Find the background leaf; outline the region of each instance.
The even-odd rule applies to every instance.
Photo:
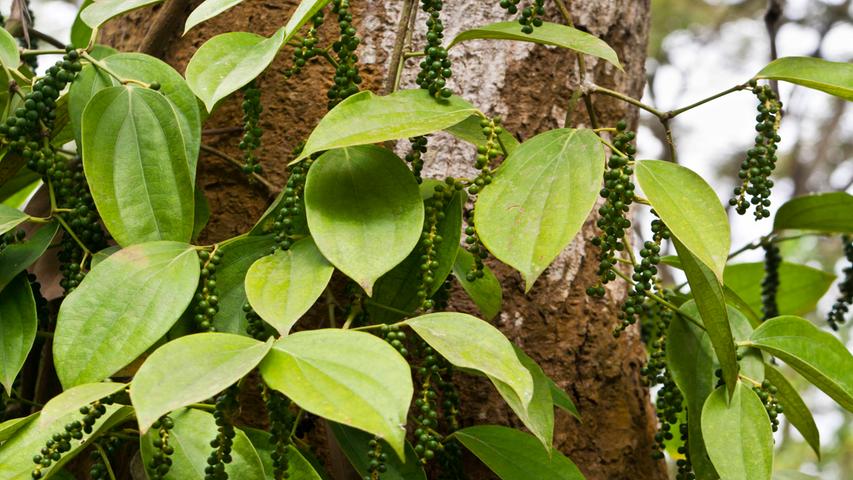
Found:
[[[311,238],[307,237],[296,242],[286,251],[278,250],[273,254],[258,259],[249,269],[246,275],[245,289],[249,302],[258,315],[277,330],[282,335],[286,335],[292,327],[310,308],[323,293],[333,274],[334,268],[322,255]]]
[[[42,409],[37,423],[42,426],[48,426],[58,419],[68,415],[69,413],[78,412],[79,408],[106,397],[126,388],[127,384],[115,382],[102,382],[98,383],[90,383],[75,386],[64,391],[47,402]]]
[[[271,387],[285,394],[306,411],[333,421],[364,430],[385,439],[402,459],[404,455],[404,444],[406,416],[414,392],[409,365],[387,342],[367,333],[337,329],[321,329],[294,333],[278,340],[259,368],[264,380]]]
[[[245,290],[245,281],[246,273],[252,264],[258,259],[269,254],[271,250],[276,244],[273,235],[245,236],[221,245],[222,258],[221,262],[217,267],[216,277],[220,308],[214,318],[214,325],[217,331],[245,335],[247,323],[243,307],[247,300]]]
[[[829,192],[798,197],[792,199],[783,204],[776,213],[774,217],[774,231],[789,229],[809,230],[833,233],[853,233],[853,217],[849,214],[853,209],[853,196],[845,192]]]
[[[731,399],[727,400],[724,387],[720,387],[709,396],[702,411],[701,424],[706,447],[720,478],[729,479],[770,480],[773,462],[773,439],[770,422],[761,400],[748,386],[738,382]]]
[[[243,430],[246,435],[255,449],[261,460],[267,480],[276,480],[273,474],[274,470],[274,463],[272,457],[272,453],[274,449],[270,433],[265,431],[252,428],[244,428]],[[300,451],[291,444],[287,448],[285,455],[287,460],[289,480],[322,480],[323,478],[314,468],[308,460],[302,455]],[[392,455],[389,460],[394,458]]]
[[[820,435],[811,412],[797,391],[780,370],[769,364],[765,364],[765,378],[777,389],[776,398],[779,404],[783,406],[785,418],[796,428],[819,458],[821,457],[820,448]]]
[[[491,24],[461,32],[451,42],[447,48],[467,40],[480,39],[511,40],[557,46],[604,59],[622,71],[622,67],[615,51],[604,41],[593,35],[565,25],[549,22],[542,22],[541,26],[535,28],[532,33],[528,34],[523,33],[517,21],[505,21]]]
[[[99,92],[90,100],[83,113],[82,129],[83,165],[94,201],[105,225],[118,243],[123,246],[155,240],[189,241],[192,235],[194,212],[194,187],[190,173],[185,144],[175,106],[165,96],[149,89],[119,86],[107,88]]]
[[[472,282],[467,279],[467,273],[473,270],[474,258],[472,254],[460,246],[453,267],[453,272],[462,287],[475,304],[485,320],[493,320],[501,310],[502,302],[502,290],[500,282],[488,266],[483,267],[484,276]]]
[[[568,393],[557,385],[552,379],[548,378],[552,398],[554,405],[575,417],[576,419],[581,420],[580,414],[577,408]]]
[[[143,244],[124,249],[114,254],[93,268],[76,289],[67,297],[60,307],[53,347],[57,375],[65,388],[80,384],[101,381],[129,363],[160,339],[178,319],[193,298],[199,277],[199,261],[193,247],[184,243],[160,241]]]
[[[8,245],[0,253],[0,287],[0,291],[10,284],[14,278],[41,257],[53,240],[60,225],[55,222],[50,222],[40,228],[28,238],[25,241]]]
[[[326,152],[314,162],[307,176],[304,195],[309,228],[319,250],[336,267],[359,284],[370,297],[375,280],[404,260],[414,248],[419,240],[424,219],[424,210],[416,181],[404,162],[390,151],[376,146],[361,146]]]
[[[485,247],[500,260],[521,272],[524,278],[526,291],[531,289],[535,280],[576,235],[597,200],[604,168],[604,151],[595,133],[590,130],[556,129],[538,135],[521,144],[504,162],[496,172],[492,183],[481,192],[475,206],[475,220],[477,231]]]
[[[137,9],[144,7],[161,3],[164,0],[98,0],[85,7],[80,13],[80,17],[90,28],[97,28],[110,19]]]
[[[18,44],[15,38],[4,28],[0,30],[0,63],[8,69],[17,69],[20,63],[20,58],[18,48]]]
[[[756,74],[755,78],[765,79],[782,80],[825,92],[849,101],[853,101],[853,65],[847,62],[833,62],[822,59],[810,57],[783,57],[773,61]]]
[[[5,389],[7,396],[11,396],[11,388],[29,353],[35,340],[38,323],[35,300],[26,273],[21,273],[15,277],[13,281],[0,292],[0,381]]]
[[[524,404],[512,388],[500,380],[490,377],[490,379],[502,397],[527,428],[542,444],[547,451],[552,448],[554,424],[554,405],[551,393],[551,387],[552,383],[538,364],[520,349],[516,347],[515,351],[521,364],[530,372],[534,384],[533,395],[528,406]]]
[[[820,298],[829,290],[835,278],[833,274],[804,265],[782,262],[779,267],[779,285],[776,297],[780,315],[801,315],[814,311]],[[765,275],[764,262],[754,262],[729,265],[725,268],[724,275],[725,284],[735,292],[753,310],[760,312],[762,308],[761,291],[761,283]]]
[[[19,210],[0,203],[0,235],[4,234],[30,218],[30,217]]]
[[[369,476],[368,468],[369,462],[367,444],[374,436],[359,430],[332,422],[327,422],[332,434],[352,466],[362,477]],[[426,475],[419,462],[418,457],[410,444],[406,441],[405,448],[405,462],[401,461],[396,455],[389,455],[385,462],[386,470],[381,475],[381,480],[426,480]],[[383,451],[387,451],[388,445],[383,441]]]
[[[483,129],[480,125],[482,118],[480,115],[471,115],[464,120],[445,129],[447,132],[460,139],[478,146],[485,146],[487,140],[483,133]],[[499,141],[506,150],[506,154],[510,154],[521,144],[513,135],[504,128],[502,132],[498,134]]]
[[[160,347],[146,359],[134,377],[130,391],[131,400],[135,408],[140,431],[144,433],[162,415],[195,402],[199,402],[216,395],[245,376],[260,363],[271,347],[271,342],[263,343],[248,337],[225,333],[208,332],[185,336],[172,341]]]

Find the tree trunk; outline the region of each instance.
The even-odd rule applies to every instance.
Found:
[[[518,274],[497,262],[488,263],[503,282],[504,307],[496,324],[572,396],[583,417],[582,424],[560,410],[556,415],[555,446],[576,462],[589,479],[665,479],[664,463],[651,459],[655,420],[647,389],[642,385],[639,371],[646,355],[635,326],[616,340],[612,335],[619,306],[627,291],[623,284],[612,286],[603,301],[586,297],[585,288],[596,282],[597,254],[588,241],[597,233],[592,216],[572,243],[542,276],[528,295]],[[564,125],[571,92],[580,84],[576,56],[570,51],[518,42],[471,41],[451,50],[454,73],[450,87],[486,113],[503,117],[506,128],[524,138]],[[161,57],[182,72],[195,50],[211,36],[228,31],[251,31],[268,36],[286,22],[297,1],[248,1],[180,36],[184,18],[199,1],[169,0],[163,8],[145,9],[108,24],[100,40],[126,51],[142,49]],[[299,76],[287,80],[280,72],[291,62],[287,47],[261,78],[264,134],[261,158],[265,176],[275,185],[283,185],[286,177],[285,166],[294,147],[308,135],[327,108],[325,95],[333,75],[330,65],[311,62]],[[649,0],[575,0],[570,6],[576,27],[601,37],[617,51],[625,71],[587,56],[587,79],[640,98],[644,84],[644,65],[649,23]],[[213,213],[202,240],[217,241],[245,232],[266,208],[269,198],[261,185],[249,185],[234,166],[210,155],[203,155],[198,176]],[[399,0],[352,1],[353,15],[363,41],[359,53],[364,80],[362,88],[382,93],[403,3]],[[463,394],[463,424],[494,423],[521,425],[487,382],[466,376],[459,384]],[[447,39],[468,28],[507,19],[497,0],[446,0],[443,13]],[[442,134],[430,142],[425,176],[468,176],[472,172],[473,149]],[[594,105],[599,123],[611,126],[624,117],[636,125],[637,111],[608,98],[598,97]],[[205,124],[208,129],[241,125],[239,99],[226,100]],[[204,143],[239,157],[239,132],[203,136]],[[403,69],[402,88],[413,88],[418,60],[410,59]],[[570,126],[590,126],[582,104],[569,115]],[[450,309],[477,313],[458,291],[454,291]],[[416,50],[424,45],[423,13],[419,12],[413,43]],[[545,2],[553,19],[559,22],[554,2]],[[478,469],[470,478],[486,478]],[[166,35],[156,29],[164,21]]]

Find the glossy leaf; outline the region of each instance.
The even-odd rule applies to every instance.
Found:
[[[534,394],[534,383],[531,374],[519,360],[512,345],[501,332],[487,322],[467,314],[454,312],[442,312],[429,314],[406,320],[405,324],[412,328],[416,333],[434,349],[451,363],[459,367],[476,370],[504,383],[519,397],[522,406],[528,406]]]
[[[721,280],[729,251],[730,239],[728,218],[714,190],[697,174],[691,170],[674,163],[656,160],[643,160],[636,163],[636,178],[646,197],[672,234],[701,262],[708,267]]]
[[[723,373],[723,378],[731,393],[734,389],[738,373],[738,367],[732,329],[729,324],[728,313],[721,284],[715,274],[689,251],[677,238],[672,240],[680,259],[703,323],[706,329]]]
[[[460,139],[478,146],[485,146],[487,139],[480,124],[482,117],[478,115],[472,115],[464,120],[456,124],[445,129],[449,133]],[[510,154],[521,144],[512,134],[505,129],[498,135],[499,141],[506,150],[506,154]]]
[[[373,323],[391,323],[399,320],[406,316],[399,312],[415,313],[421,303],[421,298],[417,295],[422,283],[423,272],[420,268],[423,263],[422,256],[425,249],[419,244],[402,262],[378,279],[374,287],[372,299],[367,304],[367,311]],[[430,297],[439,290],[451,271],[459,250],[458,246],[461,238],[462,224],[463,192],[456,192],[444,208],[444,218],[437,221],[436,232],[443,240],[434,246],[434,260],[439,263],[433,274],[434,281],[427,293]],[[443,182],[425,178],[420,185],[421,196],[426,200],[433,196],[435,186]]]
[[[585,478],[574,463],[554,448],[549,453],[532,435],[507,427],[492,425],[483,425],[466,428],[453,433],[452,437],[458,440],[503,480],[528,480],[532,479],[567,480],[581,480]]]
[[[832,398],[841,406],[849,411],[853,412],[853,356],[841,342],[830,333],[822,331],[805,319],[793,316],[781,316],[766,321],[755,330],[746,344],[757,347],[779,358]]]
[[[534,384],[533,395],[529,404],[525,406],[511,387],[497,379],[489,377],[501,396],[531,433],[541,442],[544,448],[548,450],[552,447],[554,426],[554,404],[551,394],[551,382],[540,366],[520,349],[516,348],[516,353],[520,362],[530,373]]]
[[[158,418],[171,411],[214,396],[245,376],[260,363],[272,346],[272,342],[263,343],[248,337],[225,333],[208,332],[185,336],[165,344],[149,356],[138,370],[131,385],[130,396],[136,411],[140,432],[144,433]]]
[[[189,170],[185,144],[175,106],[165,96],[149,89],[119,86],[103,89],[90,100],[83,113],[82,129],[83,165],[93,198],[105,225],[118,243],[123,246],[155,240],[189,241],[193,231],[194,199],[192,177]]]
[[[474,259],[472,254],[460,246],[453,268],[454,275],[462,287],[478,308],[485,320],[493,320],[500,312],[502,305],[502,290],[500,282],[488,266],[484,266],[484,277],[469,282],[467,275],[471,271],[474,265]]]
[[[323,293],[333,274],[334,268],[319,251],[311,238],[307,237],[293,244],[288,251],[277,250],[274,254],[265,256],[257,260],[248,270],[245,281],[245,289],[249,303],[258,315],[277,330],[282,335],[286,335],[292,327],[310,308]]]
[[[283,26],[268,38],[248,32],[229,32],[215,36],[203,44],[195,53],[188,63],[185,74],[188,85],[205,106],[208,112],[212,111],[217,102],[239,89],[255,78],[269,66],[286,40],[286,31]]]
[[[750,387],[738,382],[730,400],[728,400],[724,387],[717,388],[708,398],[702,411],[701,426],[708,454],[721,478],[728,479],[770,480],[772,471],[773,457],[773,438],[769,418],[760,399]]]
[[[200,188],[196,188],[194,192],[194,210],[193,231],[191,236],[192,242],[195,242],[201,234],[209,221],[211,213],[209,204],[203,190]]]
[[[243,0],[205,0],[192,11],[186,20],[183,33],[185,34],[195,26],[216,16],[243,2]]]
[[[475,206],[476,230],[486,248],[500,260],[521,272],[524,279],[526,292],[531,289],[535,280],[576,235],[597,200],[604,168],[604,151],[595,133],[591,130],[555,129],[538,135],[521,144],[496,172],[492,183],[481,192]]]
[[[0,382],[9,396],[13,384],[25,361],[31,349],[36,336],[38,321],[35,302],[32,290],[26,274],[22,272],[8,285],[0,293]]]
[[[57,373],[62,384],[66,388],[84,383],[101,381],[129,363],[160,339],[178,319],[192,300],[199,277],[199,262],[193,247],[184,243],[160,241],[133,246],[117,252],[93,268],[77,288],[67,297],[60,307],[54,339],[53,351]]]
[[[0,29],[0,63],[7,69],[17,69],[20,63],[18,44],[15,38],[5,29]]]
[[[328,422],[329,429],[346,457],[361,477],[369,476],[369,462],[367,445],[373,436],[360,430],[336,423]],[[381,480],[426,480],[426,474],[421,466],[417,455],[410,444],[406,441],[405,448],[405,462],[401,461],[396,455],[389,455],[385,463],[386,470],[381,475]],[[388,445],[383,442],[383,450],[387,451]]]
[[[775,397],[778,402],[784,409],[784,416],[800,433],[819,458],[821,457],[820,448],[820,435],[813,416],[811,412],[797,391],[781,371],[769,364],[765,364],[765,377],[777,390]]]
[[[29,216],[17,209],[1,204],[0,205],[0,235],[4,234],[29,219]]]
[[[822,59],[810,57],[784,57],[775,60],[763,68],[755,77],[761,79],[782,80],[825,92],[849,101],[853,101],[853,66],[848,62],[833,62]]]
[[[8,245],[0,252],[0,287],[0,291],[10,284],[14,278],[41,257],[53,240],[60,225],[55,222],[50,222],[42,227],[22,242]]]
[[[261,460],[267,480],[275,480],[273,475],[274,469],[274,463],[272,456],[275,447],[272,441],[271,434],[265,431],[252,428],[243,428],[244,432],[259,456]],[[323,477],[318,473],[307,459],[302,455],[300,451],[291,444],[287,446],[286,454],[288,469],[289,480],[323,480]],[[389,461],[395,458],[391,456]]]
[[[317,152],[351,146],[380,143],[385,141],[424,135],[448,128],[464,120],[477,112],[476,108],[462,98],[455,96],[439,101],[420,88],[410,90],[401,90],[386,96],[378,96],[366,90],[351,96],[340,103],[324,116],[309,137],[300,155],[294,162],[299,161]]]
[[[175,452],[169,456],[173,462],[172,466],[164,480],[205,480],[204,468],[211,451],[210,442],[217,434],[217,428],[213,415],[194,409],[185,409],[171,415],[175,426],[170,431],[169,441]],[[245,433],[236,427],[231,453],[232,461],[224,466],[229,478],[244,480],[266,480],[265,473],[261,458]],[[140,451],[145,465],[150,464],[154,450],[152,443],[153,430],[140,438]]]
[[[137,9],[161,3],[164,0],[96,0],[86,7],[80,13],[80,17],[90,28],[97,28],[110,19]]]
[[[831,233],[853,233],[853,215],[849,215],[853,208],[853,195],[845,192],[829,192],[793,198],[782,205],[774,216],[774,231],[780,231],[786,229],[792,229],[816,231]]]
[[[20,429],[7,441],[0,446],[0,478],[19,480],[31,479],[31,473],[34,467],[33,457],[55,433],[64,432],[64,426],[72,421],[80,420],[81,414],[77,411],[73,411],[47,425],[43,425],[37,421],[30,421]],[[71,450],[63,454],[61,458],[49,467],[42,469],[43,478],[47,478],[85,449],[97,438],[103,433],[128,419],[132,414],[131,408],[116,404],[105,406],[106,410],[105,414],[95,423],[91,434],[83,434],[82,442],[75,440],[71,442]]]
[[[1,444],[10,438],[18,431],[29,424],[32,421],[40,415],[38,411],[25,417],[15,418],[9,419],[1,423],[0,424],[0,444]]]
[[[278,340],[259,368],[264,380],[271,387],[285,394],[306,411],[333,421],[364,430],[385,439],[402,459],[404,455],[404,443],[406,416],[413,393],[411,374],[408,364],[387,342],[367,333],[336,329],[322,329],[294,333]]]
[[[416,181],[404,162],[390,151],[376,146],[362,146],[330,151],[320,156],[313,164],[307,176],[304,195],[308,225],[317,247],[332,264],[359,284],[370,297],[375,281],[405,259],[414,248],[420,238],[424,217],[424,209]]]
[[[275,245],[273,234],[262,236],[245,236],[224,244],[220,248],[222,259],[217,268],[217,288],[219,296],[219,310],[214,318],[214,325],[217,331],[245,335],[247,323],[243,307],[247,301],[245,290],[245,283],[246,273],[252,264],[257,260],[268,254]]]
[[[72,412],[77,412],[80,408],[93,402],[104,398],[124,389],[127,385],[123,383],[114,382],[101,382],[99,383],[91,383],[78,385],[67,390],[54,397],[45,404],[38,419],[38,424],[45,427],[49,425]]]
[[[85,48],[88,44],[90,40],[92,32],[92,28],[87,25],[80,17],[81,12],[88,7],[94,0],[83,0],[72,24],[70,32],[70,37],[72,45],[77,48]]]
[[[456,36],[447,47],[449,48],[464,41],[479,39],[507,40],[538,43],[539,44],[557,46],[604,59],[622,71],[622,67],[615,51],[604,41],[595,36],[569,26],[550,22],[543,22],[541,26],[535,28],[531,34],[522,33],[521,27],[517,21],[504,21],[464,31]]]
[[[552,379],[548,378],[552,398],[554,406],[559,408],[570,414],[577,419],[581,420],[580,414],[577,408],[568,393],[557,385]]]
[[[835,278],[833,274],[804,265],[783,262],[779,267],[779,285],[776,297],[780,315],[801,315],[814,311],[820,298],[829,290]],[[725,284],[735,292],[746,302],[751,309],[761,312],[762,307],[761,292],[761,283],[765,275],[763,262],[755,262],[730,265],[725,268],[724,275]]]

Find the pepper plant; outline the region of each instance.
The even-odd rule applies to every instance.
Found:
[[[399,57],[394,92],[382,96],[360,89],[359,37],[348,0],[302,0],[289,21],[270,37],[235,31],[211,38],[196,51],[183,75],[152,56],[117,51],[95,43],[100,25],[110,19],[159,0],[87,2],[75,26],[75,42],[62,50],[21,49],[8,31],[0,30],[3,90],[0,231],[0,400],[0,479],[59,478],[85,466],[91,478],[114,478],[118,451],[138,451],[150,479],[327,479],[308,428],[320,417],[357,472],[365,479],[465,478],[462,454],[467,449],[502,479],[581,479],[580,469],[552,446],[555,406],[583,419],[568,395],[490,322],[501,310],[500,284],[485,260],[502,262],[521,273],[528,291],[591,215],[597,220],[598,282],[586,291],[597,302],[614,302],[622,320],[613,335],[638,327],[650,353],[642,375],[657,391],[658,434],[652,456],[674,455],[680,479],[770,479],[773,474],[773,434],[783,414],[819,454],[819,433],[808,407],[778,366],[785,363],[847,410],[853,412],[853,356],[835,336],[803,318],[827,291],[834,276],[807,266],[784,262],[778,244],[804,235],[853,235],[853,196],[843,192],[823,192],[791,200],[777,209],[769,233],[738,251],[731,251],[728,213],[703,177],[677,163],[636,158],[635,133],[626,122],[600,126],[590,110],[590,128],[558,128],[521,140],[449,88],[453,67],[446,51],[473,39],[511,40],[557,46],[622,67],[614,51],[600,39],[566,25],[543,20],[545,1],[501,1],[496,7],[520,17],[444,38],[441,0],[422,1],[427,33],[417,80],[418,89],[399,90]],[[289,178],[278,197],[250,231],[208,246],[196,241],[207,220],[206,204],[195,183],[203,119],[224,99],[238,95],[243,108],[242,171],[249,181],[264,181],[257,157],[262,140],[286,132],[262,131],[261,74],[286,45],[296,49],[287,76],[296,78],[307,60],[327,61],[335,67],[328,112],[289,160]],[[751,91],[757,102],[755,146],[745,153],[729,205],[759,221],[767,218],[784,108],[770,81],[787,81],[853,101],[853,66],[812,58],[779,58],[744,82],[683,108],[662,112],[617,91],[586,82],[577,97],[609,96],[648,111],[668,127],[676,116],[725,95]],[[487,378],[526,428],[460,424],[458,383],[471,375]],[[469,178],[425,178],[421,169],[432,135],[443,130],[473,145]],[[48,303],[28,267],[44,256],[57,258],[63,295]],[[845,322],[853,295],[853,267],[848,267],[827,322],[834,330]],[[206,0],[188,17],[187,30],[238,4],[240,0]],[[631,207],[651,209],[652,240],[631,242]],[[457,281],[481,311],[480,317],[448,310],[449,287]],[[252,394],[268,419],[265,431],[243,425],[240,414]],[[332,298],[327,329],[299,322],[323,296]],[[50,200],[44,215],[22,212],[33,180]],[[63,58],[39,77],[29,68],[35,58],[59,52]],[[54,372],[62,388],[45,405],[34,400]],[[730,263],[733,256],[760,247],[767,253],[764,263]],[[683,270],[686,285],[666,285],[658,275],[661,267]],[[337,22],[339,38],[325,46],[316,29],[329,20]],[[631,293],[618,303],[604,286],[624,281]],[[410,149],[403,160],[390,145],[400,139]],[[853,242],[844,236],[846,260],[853,261]]]

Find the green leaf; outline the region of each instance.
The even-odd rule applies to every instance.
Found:
[[[20,59],[17,40],[4,28],[0,28],[0,63],[7,69],[17,69],[20,63]]]
[[[846,62],[834,62],[812,57],[784,57],[775,60],[763,68],[755,77],[761,79],[781,80],[819,90],[844,99],[848,101],[853,101],[853,64]]]
[[[746,345],[754,346],[779,358],[832,398],[841,406],[847,410],[853,412],[853,356],[842,343],[830,333],[822,331],[806,320],[795,316],[781,316],[766,321],[755,330]]]
[[[508,427],[493,425],[480,425],[459,430],[451,435],[458,440],[503,480],[523,480],[538,479],[561,480],[581,480],[585,478],[572,461],[555,449],[548,451],[533,436]]]
[[[674,163],[656,160],[643,160],[636,163],[636,178],[646,197],[667,227],[697,259],[712,270],[718,279],[722,280],[723,271],[730,248],[730,241],[728,217],[713,189],[697,174],[691,170]]]
[[[715,480],[719,478],[716,473],[706,450],[699,421],[704,403],[713,390],[716,380],[714,374],[716,364],[713,347],[706,331],[686,320],[680,315],[674,315],[670,322],[666,337],[667,364],[672,377],[685,400],[689,419],[688,424],[689,452],[694,472],[700,480]],[[690,306],[685,305],[688,314],[692,314]],[[696,310],[694,301],[691,307]]]
[[[107,21],[115,17],[137,9],[161,3],[164,0],[98,0],[93,2],[87,7],[80,12],[80,18],[91,28],[97,28]]]
[[[199,279],[199,262],[193,246],[177,242],[158,241],[129,247],[114,254],[93,268],[77,288],[67,297],[60,307],[54,339],[53,350],[58,377],[64,387],[99,381],[111,375],[132,361],[161,338],[178,319],[192,300]]]
[[[552,398],[554,406],[555,406],[574,416],[576,419],[581,420],[580,414],[568,393],[556,384],[552,379],[548,378]]]
[[[138,370],[131,385],[130,396],[136,411],[140,432],[144,433],[161,416],[171,411],[214,396],[242,378],[258,365],[272,346],[272,342],[263,343],[248,337],[225,333],[208,332],[185,336],[165,344],[149,356]]]
[[[464,120],[444,130],[460,139],[478,146],[485,146],[487,139],[483,133],[483,129],[480,125],[482,118],[480,115],[472,115]],[[499,141],[506,150],[506,154],[511,154],[520,144],[518,140],[509,132],[505,128],[498,136]]]
[[[406,416],[414,392],[409,366],[396,350],[386,342],[370,334],[355,331],[335,329],[321,329],[295,333],[279,339],[260,366],[261,375],[269,386],[285,394],[306,411],[333,421],[364,430],[386,440],[403,460]]]
[[[37,412],[25,417],[16,418],[10,419],[0,423],[0,444],[1,444],[13,436],[16,432],[29,424],[33,420],[39,416],[39,412]]]
[[[93,3],[93,0],[83,0],[78,10],[71,28],[70,34],[71,44],[77,48],[86,48],[91,38],[92,30],[80,17],[83,10]]]
[[[33,457],[55,433],[63,432],[65,425],[81,418],[79,411],[73,411],[47,425],[43,425],[37,421],[29,421],[24,427],[19,429],[11,438],[0,446],[0,478],[19,480],[30,479],[34,466]],[[54,462],[50,467],[42,469],[43,478],[49,478],[64,465],[89,446],[93,440],[117,425],[127,420],[132,414],[132,408],[120,405],[105,405],[106,413],[95,423],[91,434],[83,433],[83,440],[72,440],[71,445],[71,450],[63,454],[60,460]]]
[[[723,372],[723,378],[731,393],[734,389],[738,373],[738,366],[736,356],[736,350],[728,317],[728,311],[721,284],[716,275],[687,249],[677,238],[673,238],[673,243],[680,259],[703,323],[707,331],[714,350]]]
[[[304,315],[322,294],[331,279],[334,268],[319,251],[311,238],[307,237],[295,243],[286,251],[278,250],[273,254],[258,259],[248,270],[245,281],[245,292],[252,307],[259,316],[272,326],[282,335],[286,335],[297,321]]]
[[[538,43],[539,44],[556,46],[603,59],[622,70],[617,54],[606,42],[595,36],[569,26],[550,22],[543,22],[541,26],[535,28],[532,33],[526,34],[521,31],[521,27],[517,21],[506,21],[491,24],[465,31],[457,35],[447,47],[450,48],[457,44],[468,40],[483,39],[507,40]]]
[[[775,397],[779,404],[783,406],[785,418],[797,429],[812,449],[820,460],[820,435],[811,412],[797,391],[780,370],[769,364],[765,364],[765,377],[777,390]]]
[[[454,125],[477,113],[477,109],[462,98],[453,96],[448,99],[437,100],[423,89],[400,90],[386,96],[377,96],[369,91],[364,91],[351,96],[340,103],[324,116],[309,137],[300,155],[294,162],[297,162],[317,152],[338,148],[378,143],[398,139],[424,135],[445,129]]]
[[[195,53],[188,63],[186,70],[186,79],[189,86],[196,95],[204,104],[208,112],[212,111],[217,102],[244,86],[265,70],[273,60],[281,47],[286,41],[286,31],[283,26],[268,38],[248,32],[229,32],[215,36],[203,44]]]
[[[83,165],[94,201],[106,227],[118,243],[123,246],[155,240],[189,241],[192,235],[194,211],[193,185],[185,149],[185,139],[181,133],[175,106],[163,95],[149,89],[119,86],[106,88],[95,95],[84,109],[82,130]]]
[[[196,7],[187,18],[185,24],[183,33],[185,34],[195,26],[216,16],[243,2],[243,0],[206,0]]]
[[[717,388],[708,398],[703,408],[701,418],[701,426],[706,447],[714,466],[722,479],[767,480],[771,478],[773,459],[773,438],[769,418],[760,399],[752,389],[738,381],[731,398],[728,402],[724,387]]]
[[[789,229],[807,230],[831,233],[853,233],[853,217],[849,214],[853,209],[853,196],[845,192],[831,192],[810,195],[793,198],[782,205],[776,213],[774,219],[774,231]]]
[[[196,188],[194,192],[194,211],[193,232],[191,238],[194,243],[201,234],[208,222],[211,214],[209,204],[203,190],[200,188]]]
[[[373,436],[360,430],[336,423],[328,422],[329,429],[346,457],[361,477],[369,477],[368,469],[370,460],[367,455],[368,451],[367,445]],[[389,455],[385,463],[386,470],[381,475],[381,480],[426,480],[426,474],[421,466],[417,455],[410,444],[406,441],[405,448],[405,462],[402,462],[396,455]],[[383,441],[383,451],[389,446]]]
[[[421,298],[417,296],[422,283],[423,272],[420,268],[423,263],[421,257],[424,253],[424,246],[418,245],[402,262],[378,279],[374,286],[372,298],[367,304],[367,311],[373,323],[391,323],[399,320],[405,316],[401,312],[415,312],[421,304]],[[459,249],[462,227],[463,192],[457,190],[444,207],[444,217],[436,222],[436,234],[442,237],[442,242],[434,244],[433,259],[439,263],[433,274],[434,281],[427,292],[432,297],[441,287],[452,269]],[[426,178],[420,185],[421,196],[425,200],[431,198],[435,192],[435,186],[444,182]],[[390,307],[400,312],[396,312],[384,307]]]
[[[112,383],[103,382],[78,385],[67,390],[54,397],[45,404],[38,419],[38,425],[46,427],[53,423],[58,419],[64,417],[73,412],[77,412],[80,408],[93,402],[104,398],[126,388],[127,385],[123,383]]]
[[[213,415],[194,409],[185,409],[171,415],[175,427],[169,431],[169,444],[174,448],[174,452],[170,457],[173,462],[171,469],[163,480],[205,480],[204,467],[211,452],[210,441],[217,436],[217,428]],[[224,466],[229,478],[243,480],[266,480],[262,459],[242,429],[236,428],[231,453],[232,461]],[[152,442],[156,430],[152,430],[140,438],[140,450],[144,464],[149,465],[153,457],[154,449]]]
[[[41,177],[37,173],[25,168],[21,168],[16,172],[12,172],[12,176],[8,178],[3,178],[3,171],[6,165],[3,156],[6,152],[0,152],[0,201],[2,204],[15,209],[24,208],[25,201],[29,199],[30,193],[41,184]]]
[[[14,278],[42,256],[54,238],[59,227],[59,223],[51,222],[43,226],[23,242],[10,244],[0,251],[0,286],[0,291],[10,284]]]
[[[0,235],[4,234],[30,218],[29,215],[25,214],[19,210],[2,204],[0,204]]]
[[[197,163],[199,154],[201,135],[201,116],[197,99],[182,76],[172,67],[158,58],[140,53],[118,53],[101,60],[109,69],[120,76],[148,83],[156,82],[160,84],[159,92],[167,98],[178,119],[191,179],[195,181]],[[89,100],[101,89],[119,85],[118,81],[95,66],[90,65],[84,68],[79,78],[72,83],[69,92],[69,114],[71,123],[74,128],[76,138],[81,141],[82,115]]]
[[[219,310],[214,318],[214,325],[217,331],[245,335],[247,323],[243,307],[247,301],[244,285],[247,271],[255,261],[270,253],[271,249],[276,245],[273,234],[263,236],[245,236],[221,245],[222,258],[221,262],[217,267],[217,287],[219,298]]]
[[[0,293],[0,382],[10,396],[12,386],[28,355],[35,339],[38,322],[35,302],[29,281],[25,273],[21,273],[8,285]]]
[[[113,245],[105,248],[95,253],[92,257],[90,268],[95,268],[95,266],[115,253],[121,250],[121,247]]]
[[[476,370],[504,383],[512,389],[519,398],[523,406],[528,406],[534,394],[534,383],[531,374],[520,361],[512,345],[500,331],[488,323],[468,314],[454,312],[430,313],[403,322],[410,327],[434,349],[451,363],[459,367]]]
[[[472,254],[460,246],[453,267],[453,273],[464,290],[473,301],[486,320],[492,320],[500,312],[502,304],[502,290],[500,282],[488,266],[484,266],[484,276],[473,281],[468,280],[467,275],[472,269],[474,265],[474,258]]]
[[[801,315],[814,311],[820,298],[829,290],[835,278],[833,274],[804,265],[783,262],[779,267],[779,285],[777,295],[777,304],[781,315]],[[762,310],[761,283],[765,274],[763,262],[728,265],[724,272],[724,278],[726,285],[745,301],[751,309],[758,311]]]
[[[531,289],[535,280],[574,237],[591,211],[597,199],[604,169],[604,150],[593,130],[556,129],[540,134],[524,142],[510,155],[496,172],[492,183],[481,192],[475,206],[475,221],[478,234],[486,248],[499,259],[521,272],[524,278],[526,292]]]
[[[308,173],[304,192],[308,225],[317,247],[332,264],[359,284],[370,296],[376,280],[406,258],[420,239],[424,216],[424,208],[415,179],[403,161],[390,151],[376,146],[362,146],[326,152],[315,161]]]
[[[773,473],[772,480],[819,480],[821,478],[810,475],[805,474],[797,471],[787,470],[778,470]]]
[[[515,349],[518,359],[531,375],[534,384],[533,395],[528,405],[524,405],[513,389],[502,381],[495,378],[489,377],[501,396],[531,433],[540,441],[546,450],[550,450],[552,446],[554,425],[554,404],[551,394],[551,382],[539,365],[517,346]]]
[[[244,432],[259,456],[263,465],[265,474],[267,480],[275,480],[273,475],[274,469],[274,463],[272,455],[275,448],[272,439],[272,435],[268,432],[252,428],[243,428]],[[301,452],[291,444],[287,446],[285,454],[287,460],[289,479],[298,480],[322,480],[323,477],[317,472],[311,464],[301,453]],[[392,461],[395,457],[391,456],[388,461]],[[388,474],[384,472],[383,477]]]

